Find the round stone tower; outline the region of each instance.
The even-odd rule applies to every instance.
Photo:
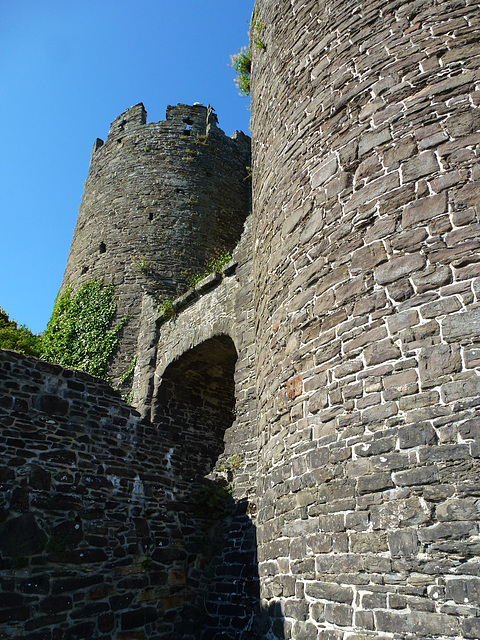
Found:
[[[257,0],[252,28],[252,121],[257,335],[256,339],[260,462],[258,537],[263,606],[274,618],[270,637],[303,639],[479,637],[478,580],[480,345],[480,46],[480,4],[471,1],[325,0]]]
[[[92,153],[90,166],[63,281],[62,289],[69,283],[74,289],[93,278],[115,283],[118,300],[118,318],[128,315],[128,322],[123,329],[119,351],[109,370],[114,379],[124,372],[135,355],[143,295],[153,295],[158,303],[167,298],[173,298],[186,289],[190,277],[202,271],[206,259],[223,250],[231,251],[240,237],[250,206],[250,184],[246,178],[249,161],[249,138],[240,132],[228,138],[217,126],[217,118],[212,108],[199,105],[167,107],[166,121],[147,124],[144,106],[140,103],[124,112],[112,124],[106,141],[96,140]]]

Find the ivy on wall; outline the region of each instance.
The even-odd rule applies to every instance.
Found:
[[[105,285],[102,281],[92,280],[83,284],[74,295],[68,286],[62,295],[57,296],[51,318],[43,335],[41,356],[45,359],[69,368],[79,369],[96,376],[106,379],[106,368],[109,360],[117,348],[119,341],[119,332],[128,319],[125,317],[112,327],[117,308],[114,284]]]

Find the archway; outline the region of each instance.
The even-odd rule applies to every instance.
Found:
[[[222,335],[212,338],[189,350],[166,368],[155,400],[154,421],[170,432],[173,441],[178,443],[176,455],[184,461],[182,478],[192,480],[199,476],[203,477],[211,471],[224,448],[224,432],[233,424],[235,403],[235,388],[234,375],[237,353],[232,340],[228,336]]]
[[[181,518],[181,543],[187,551],[186,563],[183,569],[185,574],[184,605],[178,616],[172,637],[184,640],[201,640],[217,638],[250,638],[254,612],[259,599],[255,529],[247,513],[247,499],[234,500],[236,479],[236,457],[225,454],[234,432],[235,410],[235,369],[237,354],[233,341],[225,334],[209,339],[186,352],[165,369],[155,400],[153,421],[169,433],[169,441],[177,443],[172,452],[171,463],[174,470],[176,488],[183,501]]]

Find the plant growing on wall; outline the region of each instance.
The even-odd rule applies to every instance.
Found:
[[[210,274],[213,273],[221,273],[223,268],[232,258],[232,254],[227,251],[217,249],[211,257],[207,259],[204,265],[204,270],[200,273],[194,275],[189,279],[188,284],[190,287],[194,287],[199,282]]]
[[[117,309],[114,284],[105,285],[102,281],[92,280],[83,284],[74,295],[68,286],[61,295],[57,296],[52,315],[42,338],[42,357],[63,366],[79,369],[96,376],[106,379],[106,367],[119,342],[119,332],[128,319],[123,317],[114,327],[112,323]]]
[[[0,349],[8,349],[16,351],[23,354],[36,356],[40,356],[41,346],[41,336],[33,334],[28,328],[23,325],[18,326],[16,322],[10,319],[7,313],[0,307]]]
[[[236,76],[234,81],[239,91],[240,95],[244,96],[248,96],[250,92],[251,57],[249,48],[243,47],[238,53],[231,56],[231,67],[236,71]]]
[[[250,94],[250,81],[252,60],[250,48],[245,46],[237,54],[231,55],[231,67],[237,72],[234,81],[239,91],[240,95],[247,96]],[[256,49],[263,50],[267,47],[260,36],[264,28],[264,23],[258,19],[256,12],[252,18],[250,29],[250,40]]]

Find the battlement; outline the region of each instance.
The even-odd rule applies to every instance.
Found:
[[[229,139],[218,126],[218,118],[214,110],[210,105],[206,106],[200,104],[188,105],[180,103],[174,106],[168,105],[166,111],[166,120],[157,122],[147,123],[147,112],[142,102],[127,109],[111,123],[108,136],[106,141],[100,138],[95,139],[92,151],[91,162],[94,158],[96,151],[103,147],[106,142],[113,142],[120,143],[125,136],[140,132],[144,128],[147,135],[176,134],[188,143],[188,138],[196,139],[200,136],[207,136],[215,133],[227,140],[238,142],[239,147],[248,152],[250,151],[250,138],[241,132],[235,131]]]

